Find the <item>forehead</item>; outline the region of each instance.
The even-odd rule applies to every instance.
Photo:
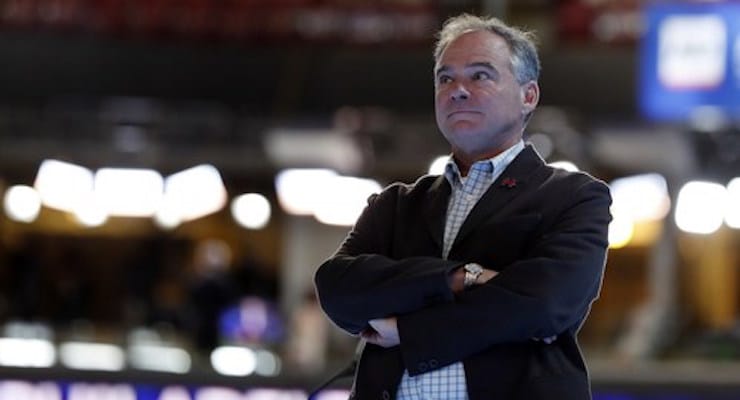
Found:
[[[451,63],[473,61],[489,61],[508,62],[511,53],[508,45],[502,37],[492,32],[485,30],[477,30],[462,34],[450,42],[441,53],[437,62],[437,66],[447,65]]]

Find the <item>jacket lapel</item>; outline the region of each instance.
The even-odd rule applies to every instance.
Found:
[[[509,165],[484,194],[467,217],[456,236],[453,248],[479,225],[488,220],[496,214],[501,212],[520,194],[531,187],[531,180],[535,171],[546,164],[532,146],[528,145],[521,152]]]
[[[444,175],[440,175],[428,190],[428,201],[426,203],[424,212],[426,221],[431,235],[441,252],[443,241],[443,236],[444,232],[447,207],[451,192],[451,188]]]

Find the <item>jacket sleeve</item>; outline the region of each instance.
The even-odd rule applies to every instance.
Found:
[[[353,228],[336,253],[319,267],[314,277],[314,281],[320,304],[327,316],[339,327],[352,334],[357,334],[366,328],[370,319],[408,313],[433,304],[452,301],[453,295],[447,280],[448,273],[462,263],[433,257],[411,257],[398,260],[389,257],[391,237],[393,230],[394,212],[398,187],[394,185],[380,194],[370,198],[367,206]]]
[[[511,264],[497,276],[486,283],[464,292],[453,302],[435,305],[399,316],[398,325],[404,362],[412,376],[422,372],[416,366],[433,359],[439,367],[462,360],[495,344],[542,338],[577,330],[599,292],[606,258],[608,225],[611,218],[609,211],[611,200],[607,186],[599,181],[591,180],[572,189],[569,204],[529,248],[525,257]]]

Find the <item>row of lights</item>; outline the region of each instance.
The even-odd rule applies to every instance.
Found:
[[[5,328],[6,333],[0,340],[0,366],[7,367],[34,368],[49,368],[56,364],[57,358],[65,368],[77,370],[104,371],[115,372],[124,370],[128,363],[133,369],[179,374],[185,374],[191,371],[191,356],[186,350],[174,345],[160,342],[142,341],[131,341],[125,351],[120,345],[82,341],[65,341],[56,346],[52,343],[48,330],[40,326],[30,327],[21,327],[22,332],[18,332],[18,327],[10,324]],[[262,376],[277,376],[281,369],[281,360],[277,355],[267,349],[254,349],[244,346],[221,346],[214,349],[210,355],[212,369],[221,375],[243,377],[255,374]]]
[[[134,217],[152,217],[161,227],[171,229],[182,223],[219,211],[227,203],[227,193],[217,169],[210,165],[200,165],[163,178],[155,170],[103,168],[94,173],[83,167],[55,160],[46,160],[41,165],[33,187],[22,185],[11,186],[5,193],[4,204],[7,217],[20,222],[32,222],[38,217],[41,205],[72,213],[85,226],[97,226],[104,223],[109,216]],[[286,169],[276,175],[275,184],[279,204],[286,213],[293,215],[311,216],[321,223],[340,226],[352,226],[366,205],[368,196],[383,189],[376,180],[341,175],[330,169]],[[610,227],[610,243],[615,247],[621,247],[630,241],[636,223],[664,219],[670,210],[671,204],[665,179],[660,174],[645,174],[613,180],[610,184],[613,200],[612,213],[615,219]],[[699,181],[688,182],[680,190],[676,201],[675,221],[679,229],[689,233],[710,234],[718,230],[724,221],[731,229],[740,227],[740,178],[735,178],[725,186],[718,183]],[[271,204],[263,194],[247,193],[235,197],[231,202],[231,213],[236,222],[247,229],[260,229],[267,225],[271,217]],[[432,163],[428,172],[432,174],[442,174],[450,156],[441,156]],[[578,167],[569,162],[554,162],[552,166],[576,172]]]
[[[39,217],[42,206],[72,214],[81,225],[88,227],[102,226],[110,217],[151,218],[163,229],[172,229],[185,222],[201,218],[221,210],[226,204],[228,195],[218,170],[213,165],[199,165],[164,178],[155,170],[145,169],[102,168],[94,172],[84,167],[57,160],[45,160],[41,164],[33,186],[21,185],[10,186],[4,196],[4,208],[7,216],[14,221],[32,223]],[[351,226],[364,208],[368,196],[381,190],[380,184],[373,180],[341,175],[330,169],[287,169],[278,174],[275,182],[279,203],[286,212],[293,215],[310,215],[322,223],[341,226]],[[232,216],[238,224],[248,229],[261,229],[269,223],[272,211],[271,204],[264,195],[257,193],[244,193],[232,199],[230,209]]]
[[[5,192],[4,205],[6,215],[16,221],[30,223],[37,219],[42,206],[73,214],[82,226],[93,227],[102,225],[111,217],[151,217],[163,228],[173,228],[184,222],[200,218],[220,210],[227,202],[227,194],[218,170],[210,165],[199,165],[163,178],[159,172],[149,169],[103,168],[96,171],[77,165],[57,160],[44,160],[39,167],[33,186],[17,185],[11,187]]]
[[[614,218],[610,226],[610,246],[615,247],[622,247],[628,244],[633,238],[637,224],[663,220],[671,210],[671,202],[665,177],[652,173],[617,179],[610,183],[613,200],[611,211]],[[674,221],[680,230],[687,233],[705,235],[713,234],[721,228],[723,224],[732,229],[740,229],[740,178],[734,178],[726,185],[705,181],[689,181],[679,189],[674,211]]]

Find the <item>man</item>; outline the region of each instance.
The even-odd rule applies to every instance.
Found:
[[[424,176],[411,185],[393,184],[372,198],[337,253],[320,266],[314,279],[322,308],[336,325],[367,340],[355,377],[351,399],[460,399],[485,400],[590,399],[590,381],[575,337],[600,289],[606,255],[610,197],[607,186],[587,174],[567,172],[547,166],[533,148],[522,143],[523,130],[539,99],[539,60],[529,35],[494,18],[487,19],[464,15],[446,21],[435,50],[435,106],[437,125],[453,149],[444,176]]]

